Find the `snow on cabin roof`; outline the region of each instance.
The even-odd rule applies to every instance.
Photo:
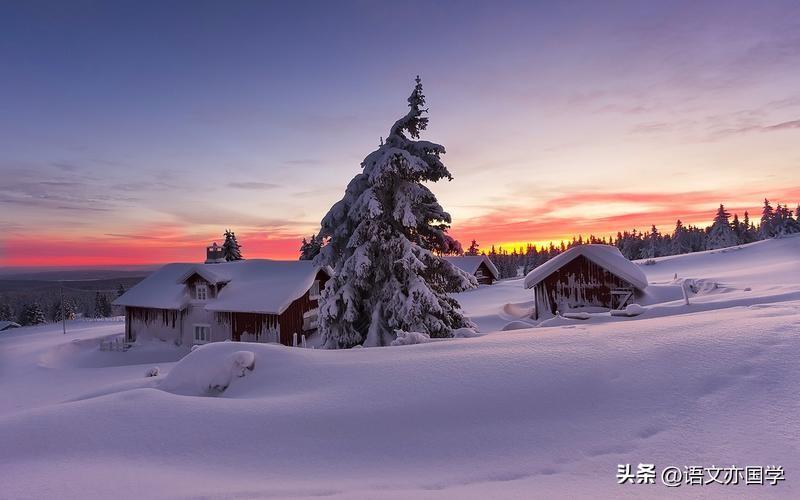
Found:
[[[193,275],[197,274],[209,283],[214,284],[227,283],[229,279],[224,278],[209,269],[212,266],[202,265],[196,265],[191,268],[178,279],[178,282],[182,284],[186,282]]]
[[[581,255],[615,275],[627,281],[640,290],[645,289],[648,284],[646,276],[638,266],[625,258],[617,248],[609,245],[593,244],[576,246],[554,257],[528,273],[524,281],[524,288],[530,289],[562,267]]]
[[[5,321],[0,321],[0,331],[1,331],[12,328],[17,328],[22,326],[17,323],[11,321],[7,321],[3,320]]]
[[[485,263],[487,267],[494,277],[494,279],[499,279],[499,273],[493,262],[485,255],[469,256],[463,255],[465,256],[445,256],[444,259],[464,271],[472,275],[474,275],[481,263]]]
[[[217,283],[227,283],[219,292],[217,297],[208,301],[205,306],[206,310],[220,312],[244,312],[268,314],[280,314],[295,300],[300,297],[311,287],[318,272],[322,270],[331,275],[333,271],[328,267],[321,268],[310,261],[278,261],[262,259],[250,259],[240,261],[210,264],[197,264],[183,263],[169,264],[161,268],[114,301],[115,305],[134,307],[183,310],[190,302],[189,290],[183,281],[195,273],[203,277],[209,276]]]

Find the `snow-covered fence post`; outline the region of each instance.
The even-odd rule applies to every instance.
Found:
[[[294,333],[293,334],[293,347],[297,347],[298,345],[298,336],[296,332]]]
[[[686,289],[686,282],[684,281],[681,285],[683,295],[685,304],[686,306],[690,305],[688,293]]]
[[[304,333],[301,338],[301,345],[303,348],[307,348],[307,345],[306,336]]]

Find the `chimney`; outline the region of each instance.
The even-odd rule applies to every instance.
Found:
[[[205,263],[207,264],[227,262],[226,261],[223,254],[223,248],[219,246],[215,242],[210,246],[206,246],[207,257]]]

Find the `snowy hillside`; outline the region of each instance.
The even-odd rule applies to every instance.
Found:
[[[626,319],[598,313],[587,320],[558,319],[534,328],[527,318],[532,298],[518,278],[458,295],[466,311],[486,335],[407,346],[329,351],[240,343],[207,344],[177,361],[185,352],[158,342],[122,353],[97,350],[102,339],[122,331],[122,323],[74,323],[65,337],[57,325],[0,332],[0,498],[263,498],[267,497],[416,498],[791,498],[800,496],[800,418],[800,237],[758,242],[738,248],[658,259],[656,264],[641,266],[654,290],[641,315]],[[775,486],[711,486],[616,485],[618,463],[688,466],[782,465],[787,479]],[[689,306],[675,290],[692,285]],[[144,376],[154,366],[159,366],[159,376]]]

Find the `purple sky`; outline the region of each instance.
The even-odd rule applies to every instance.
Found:
[[[432,187],[454,218],[453,233],[464,241],[476,237],[485,244],[552,240],[580,232],[601,232],[658,223],[667,231],[679,216],[699,223],[710,218],[720,201],[738,209],[757,207],[764,195],[793,207],[800,199],[800,2],[253,2],[25,2],[0,4],[0,171],[4,183],[0,196],[0,265],[35,265],[158,262],[201,258],[202,245],[231,226],[253,256],[292,257],[300,235],[311,233],[395,119],[402,115],[416,74],[421,74],[432,115],[425,138],[445,145],[454,181]]]

